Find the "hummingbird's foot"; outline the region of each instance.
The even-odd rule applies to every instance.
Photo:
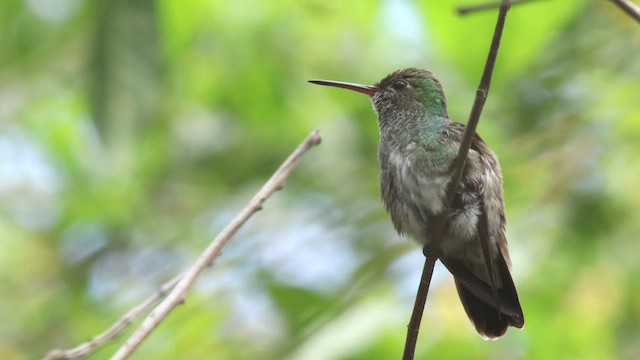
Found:
[[[439,248],[435,248],[428,245],[423,246],[423,253],[426,258],[428,258],[432,257],[436,259],[440,258],[442,254],[442,250]]]

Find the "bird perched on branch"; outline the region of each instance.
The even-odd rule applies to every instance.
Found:
[[[413,68],[395,71],[373,86],[322,80],[310,80],[315,84],[339,87],[369,95],[378,116],[380,139],[378,158],[381,168],[380,183],[382,199],[398,233],[411,236],[424,245],[426,251],[437,257],[453,275],[460,299],[467,314],[479,334],[488,339],[495,339],[503,336],[509,326],[520,328],[524,327],[524,317],[510,272],[510,261],[505,233],[505,217],[502,174],[496,155],[476,133],[467,157],[461,181],[450,188],[455,192],[451,209],[446,209],[446,197],[453,171],[453,166],[466,126],[451,121],[448,116],[446,99],[441,84],[429,71]],[[438,217],[444,217],[445,230],[441,240],[433,240],[434,223]]]

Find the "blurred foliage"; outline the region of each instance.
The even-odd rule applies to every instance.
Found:
[[[311,151],[280,192],[238,234],[180,308],[166,320],[133,357],[141,359],[399,359],[423,259],[417,246],[396,236],[378,198],[376,152],[378,137],[374,113],[365,96],[308,85],[305,80],[318,77],[371,84],[399,67],[416,66],[431,68],[444,82],[453,119],[466,121],[495,23],[495,11],[459,17],[453,10],[457,3],[440,1],[194,0],[190,2],[133,0],[6,0],[0,3],[0,295],[0,359],[29,359],[88,340],[186,266],[245,203],[299,141],[314,128],[322,130],[323,145]],[[558,0],[517,5],[510,12],[492,89],[479,131],[502,159],[514,274],[528,322],[524,331],[511,330],[497,342],[481,341],[464,315],[448,272],[437,267],[417,350],[419,359],[636,359],[640,357],[640,220],[640,193],[636,190],[640,173],[640,56],[640,28],[609,2]],[[91,358],[109,358],[128,333],[94,353]]]

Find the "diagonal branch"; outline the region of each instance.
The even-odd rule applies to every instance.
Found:
[[[445,202],[445,209],[451,209],[456,189],[461,180],[468,153],[488,94],[506,18],[510,5],[509,0],[502,0],[498,17],[491,45],[483,73],[471,111],[468,123],[455,161],[453,165],[453,174],[448,186]],[[433,245],[424,249],[426,259],[412,315],[409,323],[403,356],[403,360],[413,360],[420,324],[435,263],[439,256],[440,243],[444,234],[446,218],[448,211],[444,211],[435,221],[433,231]]]
[[[415,352],[419,330],[431,280],[435,264],[438,258],[425,250],[424,252],[425,258],[425,262],[422,273],[411,317],[408,325],[407,334],[402,360],[413,360]]]
[[[130,310],[108,329],[102,333],[96,336],[91,340],[70,349],[64,350],[57,349],[49,351],[45,356],[43,360],[56,360],[84,358],[92,351],[98,348],[107,342],[115,338],[140,316],[146,313],[172,289],[173,289],[180,279],[181,275],[179,275],[164,283],[157,291],[142,302]]]
[[[263,203],[276,191],[282,189],[286,178],[307,151],[321,142],[319,131],[314,130],[295,150],[250,201],[247,205],[227,226],[213,241],[200,256],[194,265],[184,273],[180,280],[170,293],[148,316],[141,325],[119,349],[111,359],[116,360],[127,359],[163,320],[168,316],[171,311],[184,302],[188,291],[206,268],[211,265],[215,258],[220,254],[223,247],[251,216],[262,208]]]
[[[319,145],[321,141],[321,137],[318,131],[314,130],[292,153],[237,216],[213,241],[201,255],[195,264],[189,269],[162,285],[158,291],[130,310],[108,329],[87,342],[67,350],[51,350],[45,355],[44,360],[76,359],[84,357],[97,348],[116,337],[141,315],[147,312],[168,293],[170,294],[148,316],[140,327],[115,354],[113,359],[127,359],[142,342],[160,323],[172,310],[183,302],[189,289],[190,289],[206,267],[210,266],[225,245],[240,227],[255,213],[261,209],[264,202],[275,192],[283,188],[285,180],[298,163],[303,155],[314,146]]]
[[[631,17],[635,20],[640,23],[640,6],[637,5],[633,3],[629,0],[609,0],[612,2]]]
[[[446,208],[451,208],[454,198],[455,188],[461,179],[469,150],[476,132],[477,125],[479,121],[489,90],[502,35],[507,13],[510,7],[510,2],[507,0],[502,0],[502,5],[498,17],[491,45],[483,73],[471,111],[464,135],[454,165],[454,170],[447,194],[446,204]],[[438,227],[441,230],[435,234],[440,234],[438,241],[440,240],[445,223],[441,221]]]

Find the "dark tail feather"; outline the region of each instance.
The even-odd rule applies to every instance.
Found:
[[[466,312],[479,334],[490,339],[495,339],[504,335],[509,325],[521,329],[524,325],[524,318],[515,287],[508,268],[502,256],[499,256],[497,270],[499,274],[501,287],[498,291],[499,305],[492,293],[491,286],[475,276],[462,265],[451,260],[445,264],[454,275],[459,297]]]
[[[504,335],[509,325],[508,316],[498,313],[495,307],[484,302],[468,290],[465,287],[461,282],[456,280],[455,282],[461,302],[469,318],[474,325],[478,333],[484,337],[490,339],[495,339]]]

